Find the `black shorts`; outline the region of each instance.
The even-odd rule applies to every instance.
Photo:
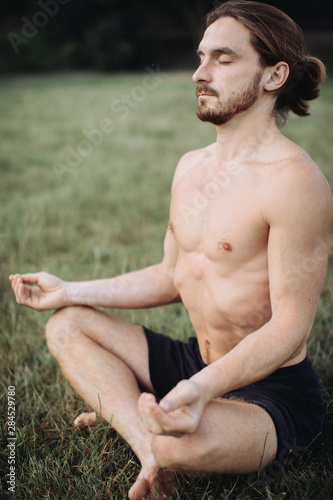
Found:
[[[309,451],[316,444],[321,441],[321,436],[325,411],[319,379],[308,356],[303,361],[295,365],[278,369],[266,378],[248,386],[223,394],[222,398],[236,398],[259,406],[266,410],[274,422],[278,439],[278,448],[276,458],[279,464],[287,464]],[[150,377],[157,399],[162,399],[180,380],[187,379],[207,366],[201,357],[197,340],[194,336],[186,343],[155,332],[144,327],[148,344]]]

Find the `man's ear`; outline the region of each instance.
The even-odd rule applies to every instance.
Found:
[[[289,75],[289,65],[285,62],[280,62],[275,65],[267,68],[266,67],[265,76],[266,81],[264,85],[264,89],[269,92],[273,92],[281,88],[286,81]]]

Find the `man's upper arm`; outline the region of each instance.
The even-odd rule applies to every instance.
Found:
[[[168,273],[173,278],[175,266],[176,266],[178,255],[178,247],[175,238],[173,234],[171,224],[170,226],[170,222],[165,236],[164,245],[164,255],[163,259],[162,264],[164,268]]]
[[[178,254],[178,246],[173,233],[172,221],[169,221],[169,223],[164,242],[164,257],[162,263],[163,269],[167,271],[173,277],[174,270],[177,262]],[[175,186],[180,179],[192,168],[194,163],[204,154],[202,149],[195,151],[191,151],[182,156],[179,162],[175,171],[173,180],[172,185],[171,194],[173,191]]]
[[[299,167],[292,166],[290,172],[283,173],[276,188],[275,192],[271,194],[267,212],[267,221],[269,225],[268,257],[270,292],[272,308],[272,319],[285,320],[287,324],[292,325],[298,322],[300,335],[304,341],[310,333],[317,307],[319,298],[326,276],[330,229],[331,228],[333,212],[332,197],[326,180],[319,170],[312,165],[303,165]]]
[[[172,221],[170,221],[168,227],[164,242],[164,256],[160,268],[173,282],[174,273],[178,258],[178,246],[173,232]],[[208,149],[213,147],[215,145],[212,145],[207,148],[191,151],[185,154],[180,160],[175,171],[174,177],[173,179],[171,192],[173,192],[175,185],[195,166],[205,154]],[[176,300],[181,300],[179,295]]]

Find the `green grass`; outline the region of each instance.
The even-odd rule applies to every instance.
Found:
[[[106,277],[136,269],[159,261],[167,222],[171,180],[178,158],[188,150],[200,147],[214,140],[214,128],[196,119],[194,89],[188,73],[177,73],[162,77],[155,89],[146,91],[147,95],[140,103],[131,97],[127,110],[111,109],[112,103],[131,95],[142,98],[145,74],[108,76],[55,76],[4,80],[0,82],[0,130],[2,145],[0,154],[1,190],[0,249],[1,323],[0,346],[2,355],[1,378],[1,468],[8,472],[7,427],[7,386],[16,386],[16,494],[8,493],[6,481],[2,481],[1,499],[10,496],[16,499],[124,499],[139,470],[138,461],[126,444],[106,423],[99,422],[95,433],[83,432],[73,427],[73,418],[85,408],[84,403],[73,393],[47,349],[44,338],[44,326],[50,313],[39,313],[16,305],[7,276],[11,273],[46,270],[68,280],[81,280]],[[327,499],[331,497],[333,478],[333,383],[332,258],[331,254],[328,275],[309,345],[309,353],[322,380],[328,412],[325,419],[325,443],[307,462],[279,476],[214,476],[210,478],[182,478],[174,499]],[[312,118],[290,120],[286,134],[310,152],[333,186],[332,157],[333,102],[333,83],[326,82],[320,100],[312,104]],[[189,319],[180,304],[148,311],[116,311],[128,320],[184,339],[191,330]],[[95,130],[106,117],[114,123],[114,129],[75,167],[67,167],[63,174],[59,174],[59,163],[65,164],[66,148],[76,148],[85,138],[81,129]]]

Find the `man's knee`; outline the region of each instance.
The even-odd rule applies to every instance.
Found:
[[[75,341],[83,330],[82,327],[87,315],[91,313],[91,308],[84,306],[77,306],[73,307],[67,307],[57,310],[49,319],[46,325],[46,337],[48,346],[52,354],[55,355],[68,347],[72,347]]]

